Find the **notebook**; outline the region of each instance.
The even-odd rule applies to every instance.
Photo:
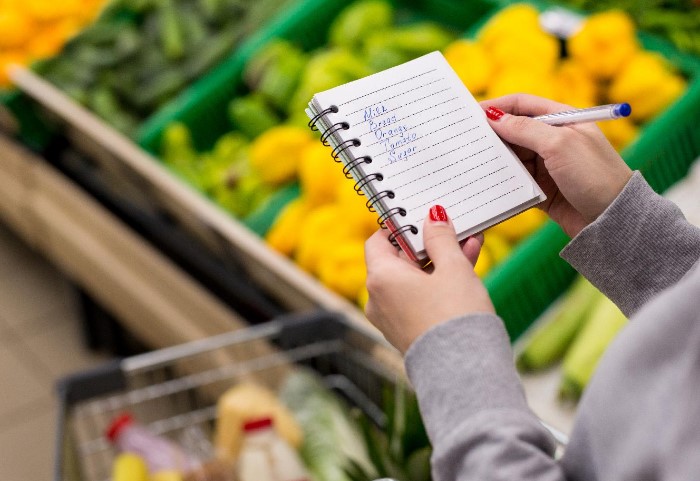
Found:
[[[488,124],[484,112],[439,51],[358,80],[315,94],[308,105],[309,127],[320,130],[322,143],[333,147],[332,158],[341,164],[345,175],[355,179],[355,190],[366,196],[368,209],[378,212],[380,225],[390,230],[390,240],[401,247],[412,260],[421,261],[427,258],[423,241],[422,226],[431,206],[438,204],[445,208],[454,225],[460,241],[545,200],[545,195],[513,152],[495,133]]]

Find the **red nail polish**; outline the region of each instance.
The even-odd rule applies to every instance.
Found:
[[[499,120],[505,113],[501,110],[495,107],[489,106],[486,110],[486,114],[489,119],[494,120]]]
[[[448,218],[446,211],[441,205],[436,205],[430,208],[430,220],[438,222],[447,222]]]

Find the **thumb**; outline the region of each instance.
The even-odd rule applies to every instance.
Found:
[[[440,268],[441,265],[450,265],[456,262],[465,262],[466,259],[458,242],[454,227],[443,207],[439,205],[434,205],[430,210],[428,217],[424,223],[423,230],[424,243],[426,251],[436,269]]]
[[[558,133],[558,127],[548,125],[542,122],[526,116],[519,116],[505,113],[494,107],[488,107],[486,112],[490,125],[499,137],[511,144],[517,145],[541,154],[546,141],[547,142]]]

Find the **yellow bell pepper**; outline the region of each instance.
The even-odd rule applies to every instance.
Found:
[[[555,84],[553,76],[548,74],[537,74],[521,68],[515,68],[500,71],[497,76],[493,78],[488,88],[487,93],[487,98],[494,98],[510,94],[519,93],[526,93],[548,98],[552,98],[555,93]]]
[[[266,235],[265,239],[268,245],[277,251],[287,256],[291,256],[297,247],[301,236],[301,232],[299,227],[310,210],[309,202],[303,196],[291,202],[282,210]]]
[[[553,36],[539,29],[525,30],[516,36],[511,35],[505,36],[498,41],[491,44],[487,49],[488,56],[495,65],[497,71],[517,69],[535,76],[540,77],[550,74],[554,69],[559,59],[560,49],[559,41]]]
[[[501,10],[488,21],[480,30],[478,37],[479,42],[487,49],[491,48],[493,44],[499,43],[504,37],[518,37],[522,31],[535,31],[540,29],[539,18],[539,12],[534,6],[524,3],[518,3],[509,6]]]
[[[0,0],[0,88],[9,87],[11,83],[7,71],[11,65],[26,65],[34,61],[55,55],[59,52],[65,43],[98,14],[105,0]]]
[[[320,259],[330,254],[342,242],[354,237],[353,229],[346,221],[346,211],[337,204],[329,204],[317,208],[310,212],[299,226],[300,234],[299,242],[294,256],[298,265],[312,274],[318,274]]]
[[[506,259],[512,250],[511,246],[507,240],[496,232],[491,230],[487,230],[484,235],[484,241],[482,249],[488,250],[494,265],[499,263]]]
[[[615,76],[639,49],[634,23],[626,13],[620,10],[612,10],[590,15],[585,21],[581,29],[568,40],[568,47],[571,57],[577,61],[597,79],[608,79]]]
[[[365,240],[371,236],[379,227],[377,220],[379,215],[368,210],[366,204],[367,198],[356,193],[352,187],[352,181],[344,180],[337,193],[337,203],[344,212],[343,222],[346,222],[354,237],[360,240]]]
[[[490,271],[494,264],[493,258],[491,253],[487,249],[482,249],[479,255],[479,257],[474,267],[474,270],[478,277],[482,278],[486,276],[489,271]]]
[[[599,95],[599,88],[597,82],[593,79],[589,73],[579,62],[570,59],[561,62],[556,70],[554,77],[555,99],[560,102],[574,107],[581,108],[591,107],[597,104]]]
[[[357,300],[366,282],[366,270],[364,260],[364,242],[356,240],[350,240],[339,244],[318,260],[318,276],[322,283],[327,287],[350,300]]]
[[[475,95],[478,95],[485,92],[492,75],[493,69],[492,63],[482,45],[476,42],[464,39],[460,39],[448,45],[444,52],[445,59],[455,71],[470,92]]]
[[[311,205],[322,205],[335,201],[339,189],[350,187],[345,184],[341,166],[331,158],[331,148],[325,146],[319,142],[313,142],[302,150],[299,168],[299,179],[302,192]]]
[[[300,127],[288,126],[278,126],[270,129],[258,136],[251,145],[250,152],[250,167],[267,183],[273,185],[281,185],[296,179],[303,149],[313,141],[309,130]]]
[[[641,122],[649,120],[660,112],[682,95],[686,88],[686,81],[680,76],[672,72],[666,60],[660,54],[649,52],[638,52],[627,64],[613,81],[609,89],[608,95],[612,102],[629,102],[632,107],[631,118],[636,121]]]
[[[632,121],[628,118],[621,118],[616,120],[613,122],[601,122],[597,123],[598,126],[616,150],[621,151],[638,136],[639,127]]]
[[[542,225],[548,217],[543,211],[536,208],[531,208],[496,225],[488,229],[486,234],[491,233],[499,235],[508,240],[512,244],[516,243],[532,233]]]

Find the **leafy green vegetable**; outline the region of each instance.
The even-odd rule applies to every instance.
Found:
[[[312,475],[318,481],[352,481],[351,472],[358,471],[377,477],[357,424],[348,414],[348,410],[333,393],[325,387],[319,377],[309,372],[300,370],[290,375],[280,393],[280,400],[291,409],[304,431],[304,440],[301,450],[301,455]]]
[[[231,51],[239,41],[257,30],[260,25],[291,0],[115,0],[108,5],[95,23],[71,40],[58,56],[37,66],[37,72],[78,101],[91,108],[106,121],[128,135],[134,134],[139,123],[173,98]],[[275,92],[281,85],[279,75],[270,88]]]
[[[377,426],[371,423],[367,417],[363,416],[359,420],[371,459],[381,477],[393,478],[399,481],[430,481],[430,458],[432,451],[420,414],[416,397],[406,386],[400,384],[392,388],[386,388],[384,394],[384,412],[387,418],[387,426]],[[354,481],[370,481],[374,479],[372,473],[364,473],[355,465],[352,472]]]

